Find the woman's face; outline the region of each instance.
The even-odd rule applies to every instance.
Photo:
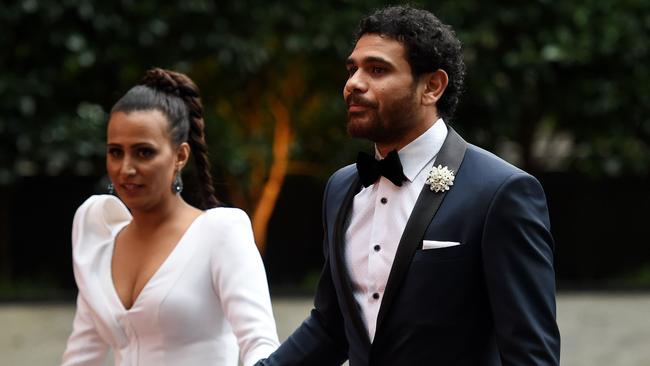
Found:
[[[113,184],[117,194],[130,210],[148,211],[174,197],[171,187],[176,174],[187,163],[188,147],[186,142],[177,147],[172,145],[169,134],[169,123],[165,115],[157,110],[145,110],[147,111],[119,112],[112,113],[107,127],[107,153],[106,164],[109,177]]]

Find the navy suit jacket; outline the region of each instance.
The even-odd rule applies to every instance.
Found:
[[[541,186],[535,178],[488,152],[465,142],[451,127],[449,133],[436,159],[436,165],[447,166],[455,172],[455,181],[449,192],[437,193],[423,187],[400,241],[379,312],[375,337],[372,344],[353,294],[349,275],[344,262],[344,233],[353,198],[360,188],[359,178],[354,165],[342,168],[331,177],[325,189],[323,211],[325,263],[318,286],[311,314],[277,351],[257,365],[277,366],[302,365],[339,365],[349,358],[350,366],[472,365],[559,365],[560,338],[556,320],[553,245],[545,196]],[[440,249],[422,250],[422,240],[455,241],[461,245]]]

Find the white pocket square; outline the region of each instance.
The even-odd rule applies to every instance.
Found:
[[[436,249],[445,248],[460,245],[460,242],[444,241],[423,240],[422,244],[422,248],[423,250]]]

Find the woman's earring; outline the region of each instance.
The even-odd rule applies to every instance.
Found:
[[[112,182],[108,184],[107,189],[109,195],[114,195],[115,193],[115,191],[113,183]]]
[[[183,182],[181,177],[180,170],[176,175],[173,183],[172,184],[172,192],[176,194],[180,194],[182,192],[183,188]]]

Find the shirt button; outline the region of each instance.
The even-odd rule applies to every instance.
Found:
[[[375,253],[376,252],[380,251],[381,248],[380,245],[375,245],[373,249],[374,249]]]
[[[379,293],[373,293],[372,297],[376,300],[379,299],[380,296]]]
[[[382,204],[386,204],[388,200],[387,199],[386,197],[382,197],[380,200],[380,201]]]

